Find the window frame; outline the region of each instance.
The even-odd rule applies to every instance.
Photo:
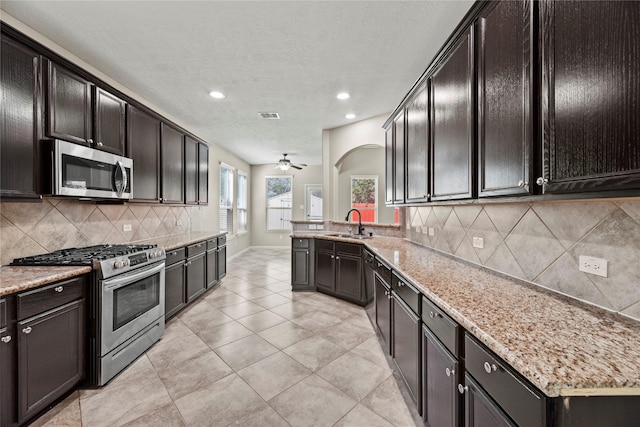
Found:
[[[265,232],[275,232],[292,231],[292,226],[291,222],[293,219],[293,175],[266,175],[265,178],[265,185],[264,189],[265,193]],[[291,206],[287,208],[269,207],[268,185],[270,179],[281,179],[286,178],[290,180]],[[289,226],[285,228],[269,228],[269,216],[270,210],[274,209],[288,211],[290,212],[290,219],[288,220]]]
[[[221,232],[226,232],[232,236],[234,233],[234,205],[236,196],[235,193],[235,185],[234,180],[236,169],[232,166],[222,162],[220,162],[220,172],[219,192],[220,190],[219,199],[219,227]],[[223,175],[223,170],[227,170],[229,178],[231,182],[227,184],[227,191],[230,192],[230,197],[228,197],[228,204],[223,204],[223,196],[222,192],[223,180],[222,173]],[[223,211],[227,211],[227,220],[224,228],[223,229],[222,216]]]
[[[236,215],[237,233],[243,233],[248,232],[248,225],[249,221],[248,214],[248,174],[238,169],[237,173],[236,184],[237,191],[236,200],[236,206],[237,210]],[[244,191],[241,191],[241,177],[243,177],[244,183]],[[244,212],[244,223],[241,219],[241,212]],[[244,205],[241,203],[244,202]]]

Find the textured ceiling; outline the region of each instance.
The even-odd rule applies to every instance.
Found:
[[[350,123],[344,116],[348,111],[357,115],[356,121],[386,113],[394,109],[471,6],[471,1],[115,1],[3,1],[0,6],[5,11],[173,116],[195,134],[226,149],[251,164],[263,164],[277,161],[285,151],[294,163],[321,164],[321,131]],[[279,112],[281,120],[265,120],[258,117],[258,112]],[[226,93],[226,100],[215,100],[207,94],[214,89]],[[345,101],[336,100],[336,93],[348,91],[352,97]]]

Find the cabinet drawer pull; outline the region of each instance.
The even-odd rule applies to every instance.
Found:
[[[11,336],[5,336],[1,338],[0,339],[3,343],[9,343],[11,340],[12,339]]]
[[[93,140],[94,139],[91,138],[87,139],[87,141],[88,143],[93,144]]]
[[[398,281],[398,286],[401,287],[405,286],[404,282],[400,281]]]
[[[31,333],[32,329],[30,326],[25,328],[21,331],[25,334],[27,334]]]
[[[64,292],[62,291],[64,290],[63,286],[58,286],[54,288],[54,291],[58,293]]]
[[[335,258],[334,255],[331,255],[331,259],[334,259]]]
[[[442,314],[438,313],[434,313],[433,311],[430,311],[429,316],[432,319],[437,318],[441,318],[443,317]]]
[[[458,391],[460,394],[464,394],[466,390],[467,392],[468,390],[468,386],[463,386],[462,384],[458,384],[457,389],[458,387]]]
[[[449,377],[455,374],[455,370],[453,369],[451,369],[447,367],[445,370],[445,372],[447,376],[448,377]]]
[[[538,186],[542,186],[549,183],[547,178],[539,177],[538,177],[536,181],[536,183]]]
[[[177,255],[177,251],[175,251],[170,254],[172,256],[173,256]]]
[[[490,364],[489,362],[485,362],[483,366],[484,366],[485,371],[490,374],[491,373],[497,371],[497,366],[494,364]]]
[[[97,144],[99,146],[103,146],[103,144],[100,140]]]

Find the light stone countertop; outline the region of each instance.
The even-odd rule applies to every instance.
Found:
[[[640,395],[640,322],[515,279],[455,259],[401,238],[385,237],[358,240],[317,234],[318,238],[363,244],[391,266],[467,330],[548,396]],[[292,237],[311,237],[310,233],[292,233]]]
[[[63,267],[55,266],[35,266],[31,267],[27,266],[4,266],[0,268],[0,296],[6,295],[26,290],[62,280],[91,272],[91,267],[87,266],[67,266]]]
[[[155,244],[163,248],[168,251],[186,246],[212,238],[228,234],[225,232],[204,231],[192,232],[168,236],[147,239],[133,243]]]

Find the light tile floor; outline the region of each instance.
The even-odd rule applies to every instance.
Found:
[[[81,390],[74,393],[36,421],[33,425],[98,426],[298,426],[420,426],[421,422],[413,404],[407,405],[407,391],[394,365],[385,354],[363,308],[319,293],[293,293],[290,289],[290,249],[253,248],[228,261],[228,274],[219,287],[210,291],[168,323],[164,338],[106,386],[97,390]]]

